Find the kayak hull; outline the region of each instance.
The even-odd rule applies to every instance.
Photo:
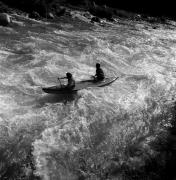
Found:
[[[76,92],[76,90],[70,90],[62,88],[58,86],[52,86],[54,87],[42,88],[42,89],[45,93],[54,94],[68,94]]]
[[[75,87],[73,89],[69,89],[65,87],[57,86],[55,86],[43,88],[42,89],[45,93],[54,94],[68,94],[77,92],[79,90],[89,88],[97,87],[101,87],[106,86],[112,83],[119,78],[117,77],[111,77],[107,78],[103,79],[105,80],[100,81],[88,80],[80,81],[76,82]]]

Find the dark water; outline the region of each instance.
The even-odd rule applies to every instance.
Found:
[[[22,26],[8,27],[0,27],[0,142],[1,160],[0,164],[1,172],[0,178],[5,178],[10,167],[13,172],[10,177],[18,177],[21,172],[26,177],[31,176],[31,171],[45,180],[75,180],[82,175],[88,179],[105,179],[105,175],[113,161],[119,168],[125,163],[136,166],[145,162],[143,157],[136,159],[125,151],[128,147],[139,141],[144,143],[142,148],[144,152],[151,153],[148,143],[155,138],[155,132],[160,130],[159,125],[163,119],[150,119],[161,113],[161,99],[169,102],[174,94],[174,88],[176,81],[176,31],[168,25],[160,24],[155,24],[156,28],[146,22],[117,19],[115,23],[104,22],[103,25],[92,25],[77,12],[75,18],[63,17],[57,22],[50,23],[33,21],[15,16]],[[119,80],[107,87],[83,90],[74,95],[48,95],[41,91],[41,87],[50,86],[58,84],[57,77],[61,77],[67,72],[72,72],[76,80],[88,79],[95,71],[95,65],[99,61],[107,76],[120,76]],[[115,175],[115,179],[123,179],[120,173]],[[31,163],[36,167],[33,169]],[[28,160],[28,156],[33,159]]]

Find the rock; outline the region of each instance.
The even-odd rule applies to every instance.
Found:
[[[66,10],[65,8],[60,8],[56,10],[56,14],[57,16],[61,16],[65,14]]]
[[[99,18],[95,16],[91,18],[91,22],[96,22],[100,23],[101,22],[100,19],[101,18]]]
[[[13,25],[20,26],[24,26],[24,23],[19,21],[13,20]]]
[[[93,13],[93,15],[98,17],[101,18],[105,18],[109,20],[112,20],[113,18],[113,13],[112,8],[108,8],[107,6],[102,6],[96,5],[94,2],[92,6],[89,6],[89,10],[92,15]]]
[[[34,11],[30,14],[29,13],[29,18],[39,19],[40,17],[39,13]]]
[[[7,13],[0,13],[0,25],[5,26],[7,26],[11,24],[12,22],[12,21],[10,17]]]
[[[128,12],[124,10],[116,9],[118,10],[114,10],[114,14],[119,17],[124,18],[134,18],[135,14],[134,14],[130,12]]]
[[[139,14],[135,14],[137,15],[134,15],[134,19],[137,20],[141,20],[142,18],[143,17]]]
[[[147,21],[151,23],[155,23],[158,22],[158,19],[154,17],[149,17],[148,16]]]
[[[82,15],[85,17],[89,19],[91,19],[91,14],[88,12],[86,12]]]
[[[54,13],[49,12],[47,16],[47,18],[52,19],[54,19],[55,18],[53,14]]]

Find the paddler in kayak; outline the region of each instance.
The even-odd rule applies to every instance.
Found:
[[[97,81],[102,81],[104,78],[104,73],[102,69],[101,68],[99,63],[96,63],[96,73],[94,77],[93,75],[94,80]]]
[[[67,85],[62,85],[63,88],[70,90],[74,88],[75,86],[75,81],[71,73],[67,72],[66,75],[67,76],[62,78],[58,78],[59,80],[62,79],[67,79],[68,80]]]

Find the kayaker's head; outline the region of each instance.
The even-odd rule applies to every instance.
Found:
[[[100,64],[98,63],[96,63],[96,67],[97,69],[100,68]]]
[[[72,74],[68,72],[67,74],[66,72],[66,76],[69,80],[70,79],[72,78]]]

